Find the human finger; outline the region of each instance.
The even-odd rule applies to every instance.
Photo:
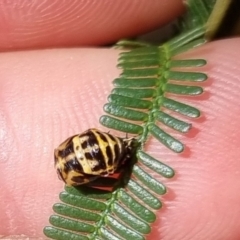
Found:
[[[136,35],[153,29],[167,23],[181,14],[184,8],[181,0],[170,0],[166,1],[150,0],[152,1],[140,0],[131,1],[123,0],[115,0],[114,2],[110,0],[92,1],[79,0],[77,1],[66,1],[62,0],[54,1],[49,0],[44,2],[38,1],[5,1],[0,6],[0,50],[4,51],[8,50],[41,48],[64,47],[87,45],[97,45],[110,44],[115,42],[121,38],[131,37]]]
[[[103,113],[102,108],[112,87],[111,81],[119,75],[119,70],[115,68],[117,60],[118,51],[111,49],[93,49],[69,49],[67,50],[58,50],[34,51],[26,53],[21,52],[17,53],[18,57],[12,53],[5,54],[0,60],[1,71],[1,118],[0,122],[2,131],[1,149],[6,150],[1,153],[1,171],[0,178],[2,185],[1,197],[2,201],[0,205],[2,222],[3,234],[24,234],[30,237],[41,237],[43,226],[47,225],[48,217],[52,213],[51,206],[58,201],[58,195],[64,184],[59,181],[53,169],[53,149],[67,137],[91,127],[101,128],[97,120]],[[208,65],[202,69],[210,77],[204,86],[206,93],[196,99],[180,99],[195,106],[201,110],[203,117],[192,123],[195,129],[186,136],[178,136],[185,144],[189,150],[181,155],[174,154],[164,147],[150,139],[147,145],[147,150],[157,158],[174,168],[176,172],[175,178],[171,180],[163,180],[168,189],[168,193],[162,198],[164,208],[157,213],[158,219],[153,225],[150,237],[160,238],[164,240],[173,239],[208,239],[237,240],[239,235],[239,225],[238,218],[240,209],[238,204],[240,198],[238,182],[240,177],[239,170],[239,148],[237,148],[239,132],[239,108],[238,99],[239,85],[238,52],[239,39],[233,39],[208,44],[180,57],[202,58],[207,59]]]

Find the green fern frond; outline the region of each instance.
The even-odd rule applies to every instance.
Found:
[[[119,78],[114,80],[114,88],[108,98],[109,103],[104,106],[104,111],[110,115],[103,115],[100,120],[105,126],[129,133],[137,134],[142,145],[149,136],[153,136],[165,146],[177,153],[184,151],[184,145],[166,130],[161,128],[158,123],[162,124],[181,133],[187,133],[191,128],[191,124],[173,116],[169,112],[174,111],[189,118],[195,118],[200,116],[200,111],[194,107],[170,98],[170,94],[194,96],[203,93],[202,88],[196,84],[206,80],[207,76],[200,72],[186,71],[187,68],[204,66],[207,62],[201,59],[181,60],[172,60],[171,45],[175,51],[183,45],[175,39],[171,44],[167,43],[161,47],[152,47],[137,48],[121,54],[119,64],[123,71]],[[51,227],[46,227],[44,231],[47,236],[56,239],[132,239],[145,240],[144,236],[152,230],[150,225],[155,219],[155,211],[160,209],[163,205],[158,196],[165,194],[167,190],[165,185],[151,175],[148,170],[153,171],[163,177],[170,178],[174,176],[173,169],[151,156],[141,148],[137,151],[138,163],[134,165],[131,178],[124,189],[117,189],[112,194],[94,190],[94,194],[75,188],[66,188],[60,195],[61,204],[55,204],[53,209],[57,215],[53,215],[50,219]],[[185,38],[181,36],[184,44],[188,44]],[[180,71],[183,66],[184,71]],[[195,85],[190,85],[193,81]],[[167,92],[168,97],[164,96]]]
[[[118,66],[123,70],[119,78],[115,79],[113,83],[115,87],[112,91],[108,98],[109,103],[104,106],[104,111],[112,116],[105,115],[100,118],[100,122],[107,127],[130,133],[134,133],[140,135],[140,141],[144,142],[149,134],[155,137],[166,146],[176,152],[183,152],[184,145],[154,123],[161,122],[167,126],[186,134],[191,125],[166,113],[164,109],[177,112],[188,117],[195,118],[200,116],[200,111],[194,107],[188,105],[164,96],[167,94],[194,96],[202,94],[203,90],[201,86],[190,85],[191,82],[201,82],[207,79],[206,74],[200,72],[186,71],[187,67],[200,67],[205,65],[206,61],[201,59],[181,60],[171,60],[174,52],[179,52],[179,48],[185,47],[190,42],[203,37],[203,30],[200,28],[191,31],[172,40],[160,47],[154,46],[142,47],[120,54]],[[174,70],[178,66],[178,71]],[[184,71],[179,70],[183,67]]]
[[[123,132],[135,134],[141,144],[136,152],[137,162],[133,167],[131,177],[124,188],[119,188],[110,193],[85,187],[76,188],[70,187],[65,187],[65,191],[60,194],[61,203],[54,204],[53,209],[56,215],[51,216],[50,221],[52,225],[44,228],[45,235],[53,239],[115,240],[128,239],[145,240],[145,235],[151,232],[151,225],[156,219],[155,212],[162,208],[161,196],[167,192],[166,186],[158,179],[165,178],[173,178],[174,170],[145,151],[144,144],[149,137],[153,137],[164,146],[177,153],[184,151],[184,144],[177,139],[179,135],[187,133],[192,127],[192,119],[200,117],[200,111],[195,107],[178,100],[178,96],[197,96],[203,93],[201,82],[207,80],[207,75],[201,72],[201,68],[207,62],[203,59],[174,59],[175,55],[197,46],[207,41],[204,37],[206,32],[205,25],[215,1],[209,5],[207,0],[199,0],[195,1],[189,0],[190,11],[181,22],[182,33],[161,46],[154,46],[150,44],[131,41],[122,41],[117,45],[131,50],[121,53],[119,59],[118,67],[122,69],[121,75],[113,81],[114,88],[108,98],[108,103],[104,105],[104,110],[107,114],[100,117],[100,122],[106,127],[116,129]],[[204,10],[201,14],[199,9]],[[200,69],[196,71],[191,68]],[[174,136],[171,135],[174,130]]]

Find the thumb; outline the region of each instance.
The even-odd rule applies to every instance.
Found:
[[[0,112],[1,146],[0,165],[1,197],[0,208],[1,233],[5,235],[18,235],[23,234],[29,237],[42,237],[42,228],[48,224],[48,216],[52,213],[51,206],[58,201],[58,193],[63,189],[63,183],[59,181],[53,168],[53,149],[69,136],[81,132],[90,127],[102,128],[97,121],[103,113],[102,108],[112,87],[111,80],[119,76],[119,72],[116,68],[118,52],[112,49],[66,49],[11,53],[4,53],[0,59],[0,81],[1,91]],[[240,210],[239,204],[240,196],[239,185],[235,183],[240,182],[239,163],[240,150],[237,146],[239,139],[239,105],[238,101],[239,85],[239,39],[232,39],[207,44],[179,57],[207,59],[208,63],[202,70],[208,74],[209,78],[205,85],[206,93],[196,99],[182,98],[181,101],[189,103],[199,108],[203,116],[193,123],[194,129],[189,135],[180,137],[190,151],[179,155],[172,153],[164,147],[150,139],[146,149],[155,156],[175,169],[176,175],[174,179],[164,180],[169,192],[163,197],[164,208],[158,212],[158,217],[152,228],[152,232],[148,239],[195,239],[200,240],[204,239],[234,240],[239,238],[240,228],[238,218]]]

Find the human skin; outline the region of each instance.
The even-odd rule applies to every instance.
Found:
[[[23,51],[2,53],[0,59],[0,181],[1,185],[0,198],[0,234],[9,239],[14,239],[13,235],[20,239],[20,235],[36,239],[43,237],[42,228],[48,224],[48,218],[52,213],[51,206],[58,201],[58,194],[63,188],[63,183],[59,181],[53,167],[53,149],[69,136],[83,131],[90,127],[104,129],[98,122],[99,117],[103,114],[102,106],[107,102],[107,97],[113,87],[110,81],[119,76],[120,70],[116,68],[117,60],[119,51],[112,49],[73,48],[75,49],[62,49]],[[168,188],[168,192],[162,199],[164,206],[162,210],[156,212],[158,218],[152,227],[152,231],[148,239],[175,240],[204,240],[208,239],[221,240],[239,240],[240,232],[239,216],[240,212],[240,183],[240,156],[239,139],[240,125],[239,121],[240,105],[238,98],[240,90],[240,69],[239,49],[240,39],[235,39],[213,42],[179,56],[179,58],[202,58],[207,60],[209,64],[199,70],[208,74],[208,79],[204,86],[205,92],[202,96],[195,98],[176,98],[198,107],[203,115],[198,119],[193,121],[193,128],[187,136],[177,135],[178,139],[182,140],[186,147],[186,152],[182,154],[175,154],[152,139],[147,142],[146,149],[152,154],[175,169],[177,175],[171,180],[161,179]],[[46,39],[32,43],[31,47],[47,46]],[[19,49],[27,47],[16,41],[11,48]],[[180,12],[180,7],[176,10],[172,3],[172,18]],[[152,20],[146,28],[150,29],[155,25],[157,20]],[[64,45],[72,45],[71,41],[66,39]],[[2,41],[2,49],[9,50],[9,46],[4,45]],[[50,45],[55,44],[53,39]]]

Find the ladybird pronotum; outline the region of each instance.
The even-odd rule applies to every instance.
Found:
[[[55,165],[59,178],[63,180],[68,186],[75,186],[89,183],[100,177],[105,177],[114,172],[131,157],[132,149],[132,145],[134,138],[120,138],[93,128],[94,129],[89,129],[81,134],[75,135],[67,139],[62,143],[59,146],[54,152]]]

